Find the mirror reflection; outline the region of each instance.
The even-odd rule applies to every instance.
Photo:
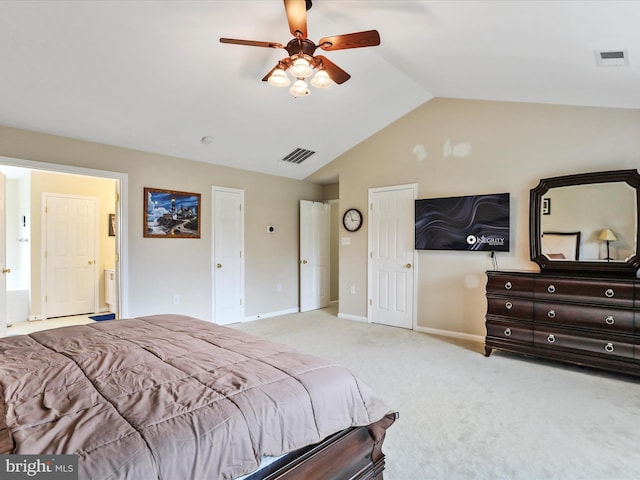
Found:
[[[600,183],[565,186],[551,188],[543,195],[540,216],[542,254],[552,261],[625,262],[636,253],[637,224],[636,189],[625,182]]]

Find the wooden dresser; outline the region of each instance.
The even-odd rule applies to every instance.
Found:
[[[493,348],[524,354],[631,374],[640,375],[640,280],[633,278],[615,278],[569,275],[545,274],[534,272],[511,272],[489,271],[486,291],[488,305],[486,319],[487,334],[485,344],[486,357],[490,355]]]

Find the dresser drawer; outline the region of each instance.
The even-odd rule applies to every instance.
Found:
[[[613,305],[624,305],[633,306],[634,292],[634,286],[632,282],[624,282],[613,280],[603,279],[595,280],[590,279],[562,278],[543,278],[536,279],[534,291],[535,298],[540,299],[559,299],[582,302],[593,303],[603,303]]]
[[[527,321],[531,323],[533,312],[533,303],[532,299],[512,297],[507,296],[503,297],[499,296],[487,295],[487,304],[488,302],[487,314]]]
[[[588,305],[580,305],[561,303],[537,301],[534,307],[534,322],[552,323],[562,326],[578,326],[588,328],[595,328],[603,330],[603,336],[606,332],[617,333],[633,333],[634,329],[634,312],[630,310],[617,309],[609,307],[603,307]]]
[[[533,333],[532,328],[522,324],[496,321],[492,320],[486,320],[487,338],[494,338],[503,340],[507,340],[531,344],[533,343]]]
[[[488,272],[487,292],[496,294],[533,297],[534,281],[534,277],[530,275],[519,275],[511,273]]]
[[[536,327],[534,331],[534,346],[550,348],[566,349],[605,356],[629,359],[633,359],[634,353],[634,346],[631,340],[626,341],[614,336],[611,339],[604,336],[600,338],[590,337],[582,335],[579,336],[568,333],[560,329],[556,330]]]

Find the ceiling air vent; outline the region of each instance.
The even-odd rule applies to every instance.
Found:
[[[624,66],[629,66],[628,56],[628,52],[625,50],[613,50],[611,51],[595,51],[596,65],[601,67]]]
[[[289,163],[300,164],[316,152],[300,148],[295,149],[281,160]]]

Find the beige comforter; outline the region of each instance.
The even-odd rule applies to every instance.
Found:
[[[263,455],[278,455],[318,441],[349,426],[367,425],[382,418],[390,410],[348,371],[325,360],[238,331],[180,315],[161,315],[52,330],[0,339],[0,450],[0,454],[66,453],[79,455],[79,479],[231,479],[256,469]]]

